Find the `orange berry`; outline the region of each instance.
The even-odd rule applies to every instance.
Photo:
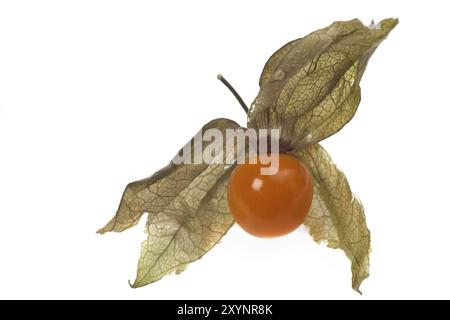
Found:
[[[230,177],[228,188],[228,202],[230,210],[238,224],[247,232],[258,237],[273,237],[285,235],[298,228],[306,218],[312,202],[313,192],[313,182],[308,170],[302,162],[293,156],[285,154],[279,154],[279,171],[273,175],[261,175],[261,168],[271,166],[266,161],[262,161],[262,155],[258,159],[257,164],[243,164],[236,167]]]

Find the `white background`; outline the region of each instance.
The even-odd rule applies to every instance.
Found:
[[[139,298],[151,299],[190,298],[293,298],[333,298],[354,299],[389,298],[450,298],[449,213],[449,155],[447,138],[450,134],[448,16],[445,1],[176,1],[0,1],[0,298]],[[100,236],[95,232],[115,214],[124,187],[129,182],[148,176],[166,164],[174,154],[203,124],[216,117],[231,118],[244,125],[246,117],[233,97],[216,79],[217,72],[223,73],[249,104],[257,94],[259,73],[268,57],[283,44],[333,22],[356,17],[367,23],[387,17],[400,17],[400,23],[372,57],[362,82],[362,101],[356,116],[346,128],[323,143],[334,160],[346,174],[354,191],[363,201],[372,235],[371,276],[362,285],[363,297],[351,290],[350,264],[342,252],[316,245],[303,229],[277,240],[263,240],[250,237],[235,226],[218,246],[179,276],[169,276],[151,286],[134,290],[129,288],[127,280],[134,278],[145,222],[125,233]]]

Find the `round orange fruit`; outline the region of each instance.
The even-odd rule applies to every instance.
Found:
[[[313,185],[311,175],[303,163],[295,157],[287,154],[279,154],[279,163],[277,173],[270,175],[263,175],[260,169],[270,167],[266,156],[259,156],[256,164],[242,164],[237,166],[232,173],[228,185],[228,202],[230,210],[238,224],[247,232],[257,237],[275,237],[287,234],[298,228],[305,221],[311,205],[313,194]]]

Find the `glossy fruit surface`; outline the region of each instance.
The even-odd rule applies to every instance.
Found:
[[[257,164],[243,164],[236,167],[230,177],[228,188],[228,202],[230,210],[238,224],[247,232],[258,237],[272,237],[281,236],[291,232],[300,226],[306,218],[312,202],[313,192],[313,182],[308,170],[301,161],[293,156],[285,154],[279,154],[279,171],[273,175],[261,175],[261,168],[271,167],[267,164],[267,156],[264,158],[260,157]]]

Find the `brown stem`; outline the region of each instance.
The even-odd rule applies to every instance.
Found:
[[[239,103],[246,113],[247,115],[249,111],[249,109],[243,100],[237,92],[229,82],[220,74],[218,74],[217,77],[217,79],[221,81],[231,92],[238,101]]]

